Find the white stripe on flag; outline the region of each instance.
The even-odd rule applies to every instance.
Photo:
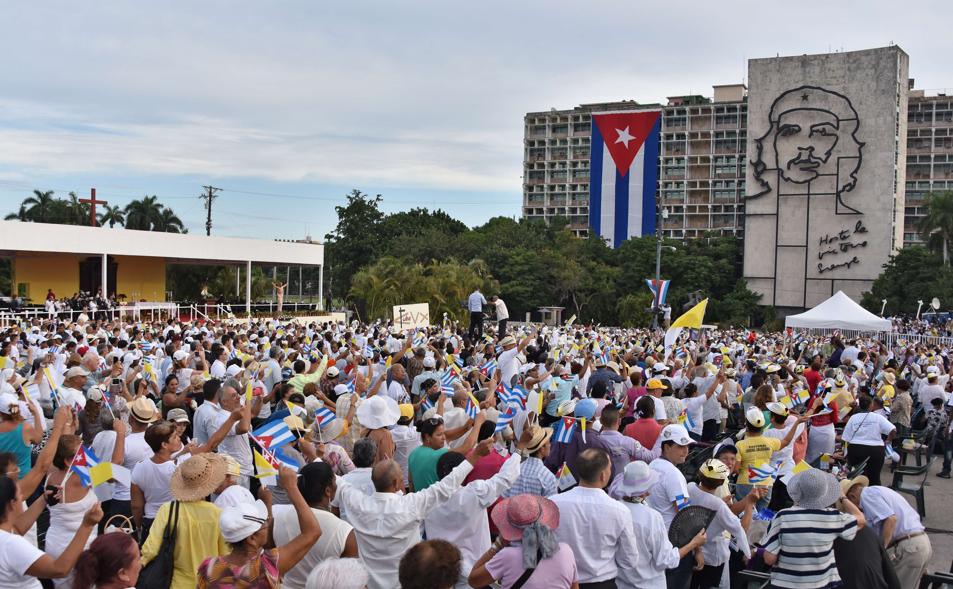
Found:
[[[626,239],[641,235],[643,214],[643,198],[645,155],[645,145],[643,144],[630,167],[629,176],[629,205],[626,234]]]
[[[601,207],[600,234],[612,247],[614,244],[615,196],[615,192],[617,168],[611,154],[606,145],[606,141],[611,139],[603,138],[602,175]]]

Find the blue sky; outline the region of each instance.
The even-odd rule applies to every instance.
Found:
[[[799,2],[797,6],[732,0],[674,5],[631,1],[395,1],[336,3],[310,0],[276,2],[224,1],[142,3],[104,1],[92,3],[9,3],[3,8],[0,33],[0,210],[12,213],[33,188],[87,194],[92,185],[112,205],[153,193],[176,211],[193,233],[203,231],[204,213],[198,196],[204,183],[224,188],[214,206],[215,234],[268,238],[322,237],[335,223],[334,208],[352,188],[383,195],[387,212],[422,206],[442,208],[472,226],[496,215],[519,216],[521,199],[522,119],[525,112],[609,100],[663,101],[666,96],[691,93],[711,95],[711,85],[744,81],[746,58],[868,48],[896,43],[911,55],[911,73],[920,89],[953,88],[953,73],[948,66],[948,25],[953,8],[948,2],[918,2],[915,18],[898,18],[896,1]]]

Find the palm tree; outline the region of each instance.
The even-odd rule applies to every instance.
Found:
[[[154,224],[160,222],[161,211],[165,207],[157,202],[157,196],[145,196],[139,200],[134,200],[127,204],[124,210],[126,216],[125,223],[127,229],[145,230],[147,231],[152,229]]]
[[[933,251],[941,250],[944,265],[950,266],[949,247],[950,240],[953,235],[953,191],[931,192],[924,197],[927,207],[926,215],[918,221],[918,231]]]
[[[169,208],[162,208],[161,212],[154,223],[152,230],[173,233],[184,233],[184,225],[180,218]]]
[[[66,224],[85,225],[89,219],[89,210],[87,204],[79,202],[79,198],[75,192],[71,191],[69,192],[68,209],[68,217],[65,221]]]
[[[34,196],[24,199],[20,208],[26,208],[25,214],[28,220],[36,222],[47,222],[54,202],[56,200],[53,196],[54,192],[53,190],[42,192],[36,189],[33,191]]]
[[[125,217],[122,209],[118,206],[104,205],[104,212],[99,215],[99,225],[104,226],[108,223],[109,227],[112,228],[117,224],[124,227],[125,221]]]
[[[17,213],[11,213],[5,216],[5,220],[16,220],[24,222],[29,220],[27,213],[27,209],[22,203]]]

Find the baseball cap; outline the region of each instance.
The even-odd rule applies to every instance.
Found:
[[[189,356],[188,352],[180,349],[173,353],[173,360],[177,362],[187,359]]]
[[[422,363],[425,368],[429,368],[431,369],[435,367],[435,360],[432,356],[428,356],[423,359]]]
[[[90,373],[80,366],[74,366],[67,371],[64,378],[67,379],[73,378],[79,376],[87,377]]]
[[[717,459],[708,459],[703,463],[699,469],[699,474],[708,478],[719,480],[726,480],[729,475],[728,467],[721,461]]]
[[[765,419],[764,415],[762,411],[756,407],[752,406],[746,412],[746,419],[749,424],[755,427],[759,428],[764,427],[765,423]]]
[[[340,371],[339,370],[336,366],[331,366],[331,367],[327,369],[327,376],[330,378],[334,378],[338,376]]]
[[[769,402],[766,406],[769,411],[774,414],[781,416],[786,417],[789,413],[788,409],[783,404],[776,402]]]
[[[686,429],[684,426],[677,424],[668,424],[661,432],[660,437],[660,441],[663,442],[669,441],[681,446],[688,446],[693,442]]]
[[[661,380],[653,378],[654,379],[650,379],[646,385],[646,389],[652,390],[657,389],[665,390],[667,388]]]
[[[189,418],[187,413],[184,409],[178,408],[173,408],[168,411],[167,416],[167,420],[178,423],[189,423]]]

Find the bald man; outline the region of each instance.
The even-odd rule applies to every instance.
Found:
[[[472,453],[446,477],[420,492],[407,494],[398,494],[404,490],[403,474],[399,465],[393,460],[382,461],[374,466],[371,476],[376,492],[369,496],[342,480],[336,499],[347,512],[349,521],[355,530],[360,553],[370,575],[369,589],[390,589],[399,585],[398,576],[398,564],[402,556],[421,540],[420,532],[421,522],[434,509],[445,502],[457,491],[477,460],[489,453],[492,442],[490,438],[477,445]]]

